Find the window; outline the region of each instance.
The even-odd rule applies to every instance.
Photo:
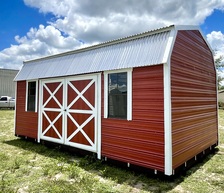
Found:
[[[7,101],[7,97],[2,97],[1,96],[0,101]]]
[[[37,88],[36,81],[31,81],[27,83],[27,111],[36,111],[36,96]]]
[[[124,73],[117,73],[109,74],[108,77],[108,117],[127,118],[127,72],[122,72]]]
[[[123,71],[119,71],[105,72],[104,75],[104,82],[105,80],[104,87],[104,118],[118,118],[130,120],[132,119],[132,69],[130,69]]]

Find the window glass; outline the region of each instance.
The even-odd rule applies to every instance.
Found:
[[[121,73],[117,73],[109,74],[108,77],[108,117],[123,118],[127,118],[127,72],[123,72]]]
[[[36,83],[35,81],[33,82],[28,82],[28,86],[27,101],[27,111],[35,111],[35,107],[36,101],[35,102],[36,96]]]
[[[7,97],[2,97],[0,100],[3,101],[7,101]]]

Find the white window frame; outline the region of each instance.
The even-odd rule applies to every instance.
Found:
[[[25,111],[30,112],[32,112],[27,110],[28,95],[28,86],[29,82],[36,82],[36,89],[35,104],[35,111],[31,111],[33,112],[37,112],[37,107],[38,103],[37,99],[38,101],[38,80],[28,80],[30,81],[26,81],[26,96],[25,107]]]
[[[132,73],[133,69],[131,68],[127,69],[119,70],[108,71],[105,71],[104,74],[104,118],[108,118],[108,75],[111,74],[116,73],[120,73],[127,72],[127,119],[128,121],[132,120]]]

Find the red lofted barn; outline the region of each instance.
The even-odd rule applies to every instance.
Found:
[[[16,98],[15,135],[36,139],[37,142],[48,141],[96,153],[99,160],[103,157],[120,161],[133,165],[141,166],[162,172],[166,175],[173,175],[178,167],[188,163],[193,158],[209,149],[213,148],[218,144],[217,101],[216,71],[212,51],[198,26],[172,26],[167,27],[76,50],[64,53],[25,62],[15,79],[17,85]]]

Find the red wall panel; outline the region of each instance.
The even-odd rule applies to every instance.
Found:
[[[176,40],[171,58],[171,78],[172,124],[173,158],[173,170],[177,167],[193,157],[218,141],[217,107],[216,90],[216,77],[212,54],[207,45],[198,31],[179,31]]]
[[[38,113],[36,112],[27,112],[25,111],[26,93],[26,81],[21,81],[17,82],[17,87],[16,106],[16,112],[15,133],[16,135],[28,137],[37,139],[38,129]]]
[[[132,119],[131,121],[109,118],[105,119],[102,114],[102,155],[114,159],[162,171],[164,171],[164,119],[163,102],[164,104],[163,95],[163,65],[158,65],[156,66],[142,67],[133,69],[132,93],[133,105]],[[104,84],[103,77],[102,75],[102,89]],[[102,99],[102,112],[104,105]]]

